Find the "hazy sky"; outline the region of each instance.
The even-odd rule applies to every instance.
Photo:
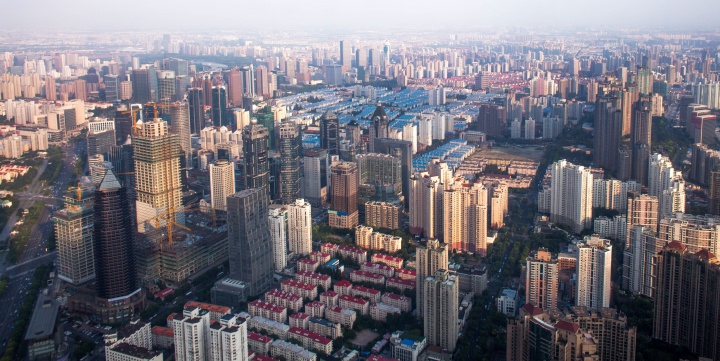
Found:
[[[211,30],[215,29],[270,30],[280,28],[312,28],[338,31],[382,29],[404,27],[418,28],[422,27],[464,29],[493,25],[524,26],[560,26],[652,27],[717,29],[720,12],[720,0],[534,0],[358,0],[354,1],[304,0],[249,1],[245,0],[94,0],[16,0],[0,0],[3,23],[0,30],[34,30],[81,31],[97,29],[127,31],[136,30]]]

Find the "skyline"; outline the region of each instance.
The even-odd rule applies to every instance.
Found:
[[[95,2],[79,1],[56,6],[54,2],[41,0],[33,2],[18,2],[5,9],[5,29],[12,31],[92,31],[136,31],[159,30],[167,31],[228,30],[252,30],[261,31],[297,29],[303,27],[315,27],[307,30],[338,31],[405,29],[411,30],[424,29],[476,29],[490,26],[571,28],[581,26],[638,29],[661,28],[682,30],[709,30],[713,28],[713,15],[720,10],[720,2],[709,0],[692,0],[673,8],[673,2],[666,0],[639,0],[630,2],[615,0],[604,1],[602,8],[589,8],[581,3],[574,4],[559,0],[547,0],[540,7],[527,0],[512,0],[499,4],[488,2],[455,2],[453,7],[439,7],[436,3],[425,0],[411,2],[405,1],[390,4],[376,0],[365,1],[362,7],[349,9],[347,2],[321,0],[301,7],[287,0],[278,1],[271,9],[260,3],[237,4],[227,0],[213,0],[203,3],[203,9],[211,9],[202,20],[194,20],[195,11],[186,11],[183,6],[195,4],[185,0],[174,2],[153,2],[127,1],[124,6],[110,10],[95,7]],[[44,13],[46,9],[52,9],[52,17],[38,22],[27,21],[27,14]],[[243,16],[244,11],[255,15],[267,12],[268,16]],[[287,9],[287,16],[272,9]],[[188,14],[187,21],[177,21]],[[106,16],[111,11],[114,16]],[[638,16],[643,11],[645,16]]]

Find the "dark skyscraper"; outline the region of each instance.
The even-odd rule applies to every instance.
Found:
[[[643,97],[633,107],[631,132],[630,137],[632,148],[632,155],[633,159],[632,166],[632,178],[644,185],[647,185],[648,173],[648,163],[651,151],[652,110],[650,101],[648,97]]]
[[[116,137],[114,129],[107,129],[103,131],[94,131],[92,130],[87,133],[87,152],[88,156],[99,154],[105,155],[107,153],[116,145]]]
[[[300,197],[300,158],[299,151],[300,145],[298,128],[295,122],[289,121],[281,124],[279,128],[280,174],[280,199],[283,204],[290,204]]]
[[[615,97],[598,97],[595,109],[595,130],[593,160],[596,166],[602,167],[616,174],[617,176],[618,154],[622,139],[622,129],[623,125],[622,112],[619,108],[619,99]]]
[[[339,155],[339,123],[338,116],[334,113],[330,111],[326,111],[320,118],[320,132],[321,148],[327,149],[329,155]]]
[[[390,121],[384,109],[381,105],[378,105],[371,118],[370,135],[369,134],[370,143],[369,152],[372,153],[377,152],[374,147],[375,147],[374,139],[383,138],[389,138],[389,123]]]
[[[412,172],[412,143],[408,141],[388,138],[379,138],[381,139],[376,139],[370,144],[374,144],[375,153],[386,154],[399,158],[401,161],[402,188],[402,192],[404,199],[404,203],[406,207],[409,203],[410,179]]]
[[[131,216],[126,189],[122,186],[112,171],[108,171],[97,187],[95,194],[94,213],[94,238],[95,264],[97,279],[97,293],[100,298],[110,299],[127,296],[137,291],[135,262],[133,250],[133,233]]]
[[[267,195],[269,191],[269,173],[270,173],[268,156],[268,130],[264,126],[256,124],[252,124],[243,128],[242,134],[244,159],[245,161],[244,167],[245,189],[262,188]]]
[[[225,87],[216,86],[212,88],[212,101],[211,105],[212,113],[212,121],[214,126],[218,127],[231,125],[231,117],[228,116],[227,111],[227,96]]]
[[[267,193],[260,189],[247,189],[227,197],[228,227],[229,271],[229,277],[248,283],[247,296],[253,296],[263,293],[271,287],[273,278],[273,259],[268,221],[268,211],[269,199]]]
[[[502,106],[491,104],[480,104],[478,120],[478,130],[484,132],[487,136],[496,137],[502,136],[505,128],[506,111]]]
[[[204,106],[205,106],[204,99],[203,88],[192,88],[188,90],[188,101],[190,116],[190,132],[193,134],[200,134],[200,132],[204,127],[204,113],[205,115]]]
[[[154,70],[151,75],[150,69],[134,69],[131,74],[132,90],[132,94],[134,102],[143,104],[152,101],[152,88],[151,79],[155,77]]]
[[[331,227],[348,229],[352,229],[358,225],[358,184],[359,180],[358,173],[358,165],[353,162],[334,162],[331,166],[331,210],[329,211],[328,222]]]

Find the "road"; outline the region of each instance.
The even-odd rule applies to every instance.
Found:
[[[53,229],[51,217],[52,206],[59,206],[62,201],[62,196],[68,185],[73,178],[74,164],[74,154],[86,145],[82,142],[77,144],[71,142],[62,148],[66,156],[65,156],[62,169],[55,183],[50,186],[50,196],[42,196],[43,182],[37,181],[47,165],[47,160],[43,163],[38,174],[26,191],[17,193],[20,200],[20,207],[26,209],[33,205],[35,201],[41,200],[48,204],[41,213],[37,223],[32,232],[26,249],[20,257],[16,266],[7,267],[3,259],[0,265],[3,275],[7,274],[10,278],[7,290],[0,298],[0,310],[12,310],[8,312],[0,312],[0,350],[4,349],[12,332],[17,313],[20,308],[25,297],[33,276],[31,272],[39,265],[53,262],[56,257],[54,252],[47,253],[45,243]],[[11,218],[0,235],[0,239],[8,235],[16,220]]]

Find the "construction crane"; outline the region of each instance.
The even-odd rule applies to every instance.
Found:
[[[158,215],[145,221],[145,222],[149,222],[154,221],[157,229],[159,229],[161,220],[165,220],[166,224],[168,236],[168,243],[171,244],[173,243],[173,227],[177,227],[187,231],[191,231],[191,229],[180,224],[175,221],[175,214],[185,211],[189,207],[184,207],[181,211],[171,210]]]

